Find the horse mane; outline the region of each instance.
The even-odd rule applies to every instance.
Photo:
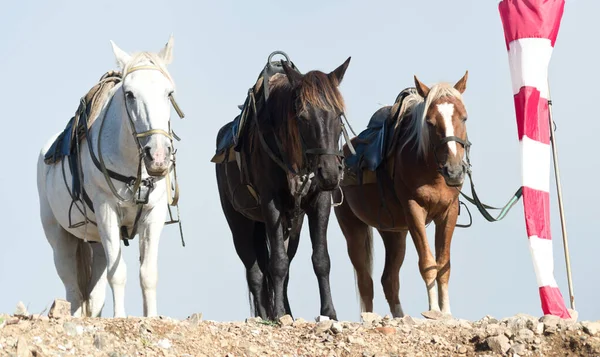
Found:
[[[429,128],[426,121],[428,110],[432,103],[441,98],[447,96],[454,97],[462,102],[462,95],[450,83],[441,82],[432,86],[426,98],[419,95],[416,90],[412,92],[404,98],[400,107],[399,103],[395,103],[392,110],[393,115],[400,110],[397,126],[406,121],[404,129],[400,137],[403,141],[400,147],[400,152],[410,143],[412,144],[409,149],[414,151],[418,158],[425,158],[429,154],[430,142]]]
[[[271,128],[280,141],[284,152],[282,152],[295,170],[299,170],[303,164],[303,157],[302,144],[297,122],[299,114],[309,106],[326,111],[334,111],[340,114],[344,112],[345,106],[343,98],[337,87],[338,83],[328,77],[325,73],[318,71],[311,71],[303,75],[301,82],[295,86],[291,84],[286,76],[282,74],[273,76],[269,82],[271,92],[268,102],[269,118],[270,122],[264,124]]]
[[[123,69],[123,74],[128,73],[131,68],[141,65],[153,65],[161,69],[161,70],[167,77],[172,83],[174,83],[173,79],[170,74],[165,64],[162,60],[156,53],[148,52],[139,52],[132,55],[131,59]]]

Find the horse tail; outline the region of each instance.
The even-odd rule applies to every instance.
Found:
[[[82,316],[90,316],[91,310],[89,304],[91,290],[92,270],[92,262],[93,258],[92,253],[92,248],[90,243],[78,239],[76,254],[78,286],[82,296]]]
[[[253,235],[255,252],[260,269],[263,273],[262,284],[261,288],[264,301],[263,301],[268,318],[273,318],[275,310],[274,305],[274,286],[269,272],[270,256],[265,223],[259,222],[255,222],[254,231]],[[258,305],[259,302],[254,301],[255,315],[259,316]]]
[[[367,269],[369,276],[372,276],[373,270],[373,228],[369,225],[366,230],[366,234],[364,238],[364,245],[365,253],[364,257],[365,261],[364,260],[364,265]],[[360,300],[361,312],[365,312],[365,305],[361,295],[358,292],[358,285],[357,281],[356,270],[355,271],[355,282],[357,286],[357,293]]]

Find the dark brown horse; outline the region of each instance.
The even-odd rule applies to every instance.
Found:
[[[236,251],[246,268],[248,285],[255,314],[263,318],[276,319],[291,311],[287,295],[289,276],[289,265],[296,252],[304,214],[308,216],[313,251],[312,262],[318,282],[321,300],[320,314],[336,319],[329,283],[330,263],[326,235],[331,207],[331,191],[338,188],[343,174],[342,154],[339,142],[342,131],[343,99],[338,89],[349,63],[349,59],[329,75],[319,71],[311,71],[303,75],[282,61],[284,73],[275,74],[269,82],[269,98],[248,126],[239,154],[233,153],[239,158],[216,165],[217,182],[223,209],[232,233]],[[225,127],[219,131],[218,140],[225,135]]]
[[[372,227],[376,227],[383,239],[386,253],[384,270],[381,281],[392,314],[396,317],[403,316],[399,295],[399,271],[405,257],[407,232],[411,235],[419,257],[419,269],[428,291],[429,310],[422,315],[431,318],[439,318],[451,314],[448,293],[448,284],[450,273],[450,246],[457,219],[459,207],[458,195],[468,168],[463,158],[468,145],[466,125],[467,113],[461,97],[466,88],[467,73],[453,86],[443,82],[429,88],[415,77],[416,88],[403,91],[408,94],[400,98],[393,106],[380,109],[389,113],[386,119],[393,131],[389,150],[377,171],[358,171],[363,180],[358,181],[356,176],[346,175],[342,183],[344,203],[334,210],[347,242],[347,249],[356,273],[363,311],[373,312],[372,250]],[[435,224],[435,259],[432,253],[426,235],[426,227],[432,220]],[[333,200],[341,200],[340,194],[336,192]]]

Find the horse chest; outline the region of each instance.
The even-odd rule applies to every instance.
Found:
[[[416,190],[416,199],[419,204],[427,210],[429,216],[434,216],[446,210],[449,205],[454,201],[454,196],[452,195],[446,190],[436,186],[422,186]]]

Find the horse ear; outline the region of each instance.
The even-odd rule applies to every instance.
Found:
[[[303,76],[297,71],[288,65],[287,62],[282,60],[281,63],[285,73],[289,81],[292,86],[298,85],[301,81]]]
[[[419,95],[424,98],[427,97],[428,94],[430,90],[431,89],[417,79],[416,75],[414,76],[415,86]]]
[[[351,59],[351,57],[347,57],[349,58],[341,65],[333,71],[332,72],[328,74],[329,79],[337,85],[341,83],[343,78]]]
[[[158,55],[163,61],[167,65],[171,63],[173,59],[173,45],[174,39],[172,34],[171,34],[168,41],[165,46],[159,53]]]
[[[131,56],[124,51],[119,48],[111,39],[110,42],[118,65],[122,70],[131,59]]]
[[[465,74],[454,86],[454,88],[460,92],[462,95],[466,89],[466,84],[468,76],[468,69]]]

